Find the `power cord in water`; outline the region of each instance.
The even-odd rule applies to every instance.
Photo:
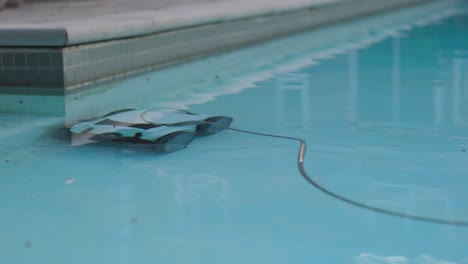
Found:
[[[297,161],[298,169],[303,178],[310,184],[317,189],[323,193],[331,197],[353,206],[357,207],[378,213],[396,217],[438,224],[447,225],[468,227],[468,221],[462,221],[452,220],[437,218],[427,217],[403,213],[372,206],[359,202],[353,200],[335,193],[324,187],[310,177],[307,173],[304,167],[304,159],[306,152],[307,146],[305,140],[299,138],[254,132],[250,131],[227,127],[223,128],[233,131],[249,134],[260,136],[277,138],[298,141],[300,144]],[[217,125],[212,123],[208,124]]]

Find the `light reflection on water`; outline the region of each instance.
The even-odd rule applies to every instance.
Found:
[[[233,127],[303,138],[310,144],[305,167],[314,178],[336,192],[367,203],[402,212],[458,220],[468,219],[465,188],[468,159],[468,104],[466,16],[459,16],[364,45],[328,52],[326,58],[317,59],[317,54],[302,51],[300,60],[291,58],[298,66],[264,68],[264,62],[252,68],[223,69],[207,75],[202,68],[195,75],[205,76],[197,83],[189,84],[175,75],[146,74],[122,83],[116,82],[96,95],[92,90],[68,95],[65,108],[68,117],[13,115],[2,115],[0,138],[0,223],[2,227],[0,263],[24,263],[39,259],[49,259],[52,252],[60,263],[80,263],[92,261],[98,263],[253,263],[309,263],[313,261],[330,263],[466,263],[467,230],[403,220],[367,212],[339,203],[319,193],[305,183],[295,168],[297,143],[228,132],[196,139],[186,150],[167,155],[157,155],[148,150],[110,144],[73,147],[50,138],[53,128],[87,115],[114,109],[111,101],[102,100],[107,96],[128,99],[122,106],[187,108],[194,112],[234,116]],[[141,102],[141,95],[155,89],[154,95]],[[155,86],[164,84],[175,88],[170,92]],[[101,98],[95,100],[81,100],[79,96]],[[135,85],[135,93],[127,94],[130,85]],[[251,76],[245,77],[247,69],[252,70]],[[213,86],[222,88],[213,92]]]

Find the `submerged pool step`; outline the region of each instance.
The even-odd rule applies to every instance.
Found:
[[[364,0],[342,0],[340,1],[325,1],[321,4],[310,4],[282,11],[277,10],[238,17],[227,17],[211,21],[205,19],[198,22],[173,23],[171,27],[158,26],[158,30],[149,28],[135,26],[133,30],[119,28],[119,24],[114,24],[116,18],[95,28],[62,28],[53,26],[46,28],[23,27],[11,29],[0,27],[0,91],[4,93],[37,93],[43,86],[49,92],[60,94],[91,84],[135,72],[170,65],[217,52],[308,30],[312,28],[416,4],[435,2],[431,0],[390,0],[386,1]],[[26,89],[32,86],[36,89]]]

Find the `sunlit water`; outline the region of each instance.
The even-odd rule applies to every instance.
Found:
[[[53,128],[62,118],[3,114],[0,125],[0,263],[468,263],[468,228],[437,225],[381,215],[344,204],[320,193],[301,178],[296,166],[298,142],[226,131],[216,135],[196,139],[186,150],[166,155],[153,154],[150,150],[115,144],[96,144],[73,147],[51,138]],[[405,30],[372,44],[342,50],[328,58],[316,59],[310,51],[300,55],[311,60],[292,71],[272,71],[248,89],[240,89],[231,94],[215,95],[209,100],[197,100],[196,92],[170,102],[193,102],[185,105],[192,112],[229,115],[234,118],[233,127],[260,132],[297,137],[307,140],[306,170],[314,179],[335,192],[363,203],[403,213],[468,222],[468,16],[455,16],[432,24]],[[239,82],[244,76],[225,76],[214,71],[208,86]],[[162,106],[150,100],[133,102],[133,106],[149,108]],[[152,75],[139,77],[142,83]],[[193,85],[202,92],[206,87]]]

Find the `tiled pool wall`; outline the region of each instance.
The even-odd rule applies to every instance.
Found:
[[[43,48],[39,49],[25,48],[0,48],[0,78],[3,92],[12,93],[29,93],[32,91],[19,88],[20,87],[55,87],[60,88],[64,86],[63,50],[59,48]],[[59,90],[56,93],[64,93]]]
[[[337,1],[317,6],[306,6],[298,9],[259,15],[209,23],[180,25],[178,28],[141,36],[122,35],[122,39],[98,41],[97,43],[80,43],[80,38],[60,29],[34,30],[19,30],[25,34],[24,38],[14,37],[24,43],[30,42],[37,47],[22,48],[12,47],[0,48],[0,86],[2,91],[9,92],[16,87],[50,87],[71,90],[81,86],[143,70],[168,65],[220,51],[303,31],[326,24],[335,23],[353,18],[418,4],[434,2],[433,0],[395,0],[389,1],[355,0],[353,1]],[[16,29],[2,34],[17,35]],[[25,89],[18,89],[17,93],[22,93]],[[33,42],[30,38],[38,33]],[[34,43],[42,38],[43,42]],[[33,92],[41,90],[34,88]]]

